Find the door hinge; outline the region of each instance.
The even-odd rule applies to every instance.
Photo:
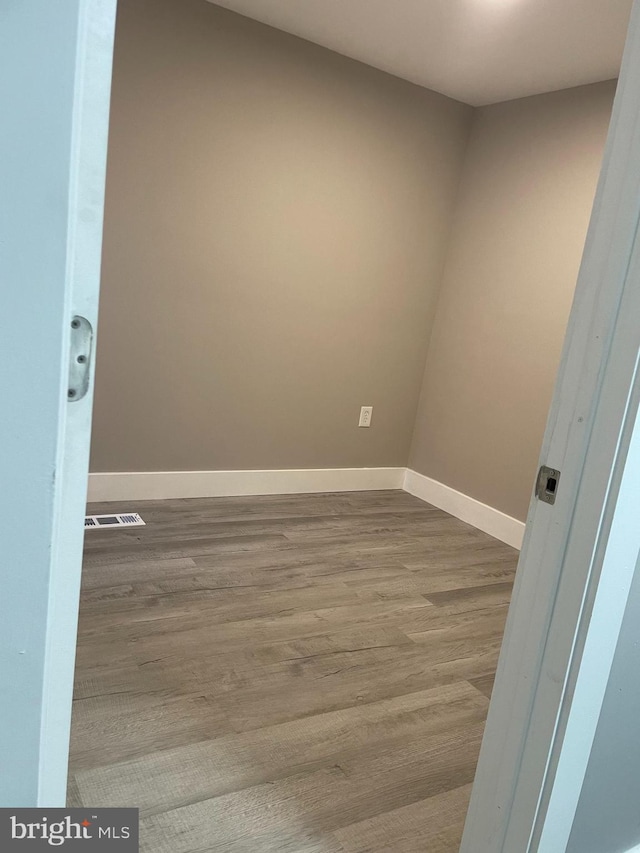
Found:
[[[92,325],[86,318],[76,315],[71,321],[69,377],[67,398],[69,402],[74,402],[83,398],[89,389],[90,367],[92,352],[93,332]]]
[[[542,466],[539,471],[536,486],[535,494],[538,499],[548,504],[552,505],[555,503],[561,471],[546,466]]]

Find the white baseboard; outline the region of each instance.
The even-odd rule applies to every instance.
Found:
[[[335,469],[299,469],[265,470],[154,472],[94,473],[89,475],[88,501],[92,502],[149,500],[157,499],[280,494],[313,493],[343,491],[402,489],[405,472],[405,468],[339,468]]]
[[[464,521],[513,547],[521,549],[526,524],[495,509],[444,484],[407,468],[404,481],[404,490],[415,496]]]
[[[93,473],[89,475],[88,501],[93,502],[151,500],[183,498],[213,497],[402,489],[516,548],[521,548],[524,531],[524,523],[424,475],[406,468],[339,468],[335,469],[302,469],[211,471],[138,472]]]

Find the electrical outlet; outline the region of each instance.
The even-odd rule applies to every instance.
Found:
[[[372,406],[362,406],[360,412],[359,427],[370,427],[372,418],[373,408]]]

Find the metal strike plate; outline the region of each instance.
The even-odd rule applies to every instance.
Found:
[[[91,355],[92,357],[93,330],[91,324],[86,318],[76,315],[71,321],[69,378],[67,395],[69,402],[74,402],[82,399],[87,393],[89,386]]]
[[[536,497],[540,500],[551,505],[555,504],[556,497],[561,473],[559,470],[550,468],[546,466],[542,466],[539,471],[536,487]]]

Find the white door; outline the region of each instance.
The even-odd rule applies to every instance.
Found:
[[[0,419],[0,806],[64,806],[92,403],[92,353],[96,348],[87,331],[96,328],[98,297],[109,100],[116,0],[2,0],[0,7],[0,385],[2,412]]]
[[[560,471],[553,505],[533,497],[461,851],[467,853],[562,853],[567,849],[640,550],[640,425],[637,421],[640,386],[638,363],[640,343],[640,0],[635,1],[605,156],[559,374],[541,456],[541,464]]]

